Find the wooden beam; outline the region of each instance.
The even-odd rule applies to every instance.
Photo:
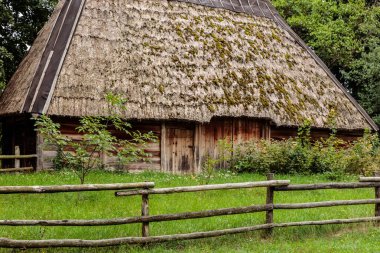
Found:
[[[274,200],[274,192],[273,187],[267,187],[266,202],[267,205],[269,205],[273,206]],[[273,214],[274,216],[273,209],[271,210],[267,210],[266,213],[266,224],[270,224],[274,222]],[[264,234],[265,237],[271,237],[273,234],[273,230],[274,229],[270,228],[266,230]],[[274,180],[274,173],[268,173],[267,176],[267,180],[270,181]]]
[[[45,159],[43,147],[44,147],[44,140],[42,135],[37,128],[36,137],[36,150],[37,156],[36,167],[36,171],[40,171],[47,168],[44,168],[44,159]]]
[[[359,180],[361,182],[380,182],[380,177],[360,177]]]
[[[141,216],[144,217],[149,216],[149,196],[148,194],[144,194],[143,196],[142,194],[142,201],[141,212]],[[142,222],[142,237],[148,237],[149,235],[149,222]]]
[[[235,189],[250,188],[274,186],[284,186],[289,185],[290,181],[288,180],[271,180],[269,181],[250,182],[240,183],[218,184],[211,185],[189,186],[182,187],[162,188],[146,190],[137,190],[117,192],[116,191],[115,196],[130,196],[148,194],[167,194],[187,192],[194,192],[203,191],[216,190]]]
[[[107,184],[95,184],[73,185],[64,185],[42,186],[0,186],[0,194],[28,193],[48,193],[69,192],[92,191],[115,190],[129,189],[142,188],[153,188],[155,184],[152,182],[144,182],[142,183],[129,183]]]
[[[140,244],[164,242],[179,240],[183,240],[207,238],[233,234],[243,233],[271,228],[292,227],[296,226],[319,225],[344,224],[358,223],[380,221],[380,217],[366,217],[364,218],[344,219],[340,219],[317,221],[312,221],[294,222],[274,224],[267,224],[244,227],[226,229],[203,232],[198,232],[182,234],[167,235],[146,237],[127,237],[107,239],[97,240],[69,239],[30,240],[16,240],[5,238],[0,238],[0,247],[9,248],[37,248],[60,247],[100,247],[115,246],[125,244]]]
[[[0,155],[0,160],[9,159],[23,159],[36,158],[37,156],[36,154],[33,154],[29,155]]]
[[[20,156],[20,148],[19,146],[15,146],[15,148],[14,153],[16,157],[19,156]],[[14,162],[15,168],[17,168],[15,169],[20,168],[20,159],[16,158]]]
[[[362,200],[346,200],[328,201],[320,202],[304,203],[284,204],[275,204],[273,205],[274,209],[306,209],[313,208],[328,207],[341,206],[354,205],[375,204],[380,204],[380,199],[364,199]]]
[[[32,171],[35,169],[32,167],[24,167],[22,168],[12,168],[0,169],[0,173],[15,172],[21,172]]]
[[[274,191],[292,191],[311,190],[332,189],[348,189],[365,188],[380,187],[380,182],[354,182],[350,183],[328,183],[310,184],[306,184],[292,185],[275,187]]]
[[[160,149],[161,167],[161,171],[168,171],[166,159],[166,125],[164,121],[161,125],[161,132],[160,145]]]
[[[139,216],[123,218],[106,219],[86,220],[0,220],[0,225],[3,226],[97,226],[116,225],[120,225],[136,223],[141,223],[158,222],[190,219],[203,218],[227,215],[245,214],[248,213],[262,212],[273,209],[273,206],[269,205],[251,205],[253,206],[230,208],[225,208],[213,210],[209,210],[194,212],[188,212],[172,214],[168,214],[148,216]]]

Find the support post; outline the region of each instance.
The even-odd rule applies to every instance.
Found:
[[[141,212],[141,216],[149,216],[149,194],[143,194],[142,197],[142,203]],[[142,237],[149,237],[149,222],[142,222]]]
[[[161,129],[160,146],[160,155],[161,167],[161,171],[169,171],[169,169],[166,162],[166,127],[165,123],[162,123],[161,125]]]
[[[14,152],[16,156],[19,156],[20,154],[20,148],[19,146],[15,146],[15,150]],[[16,169],[20,168],[20,159],[16,158],[15,161],[15,167]]]
[[[271,205],[273,208],[274,200],[274,187],[267,187],[267,191],[266,202],[267,205]],[[266,211],[266,224],[272,224],[273,222],[273,209]],[[273,234],[273,228],[269,228],[265,230],[264,235],[266,237],[271,237]],[[267,176],[267,180],[274,180],[274,173],[268,173]]]
[[[376,217],[380,216],[380,204],[375,204],[375,217]],[[376,199],[380,199],[380,187],[375,187],[375,197]],[[380,172],[379,171],[375,171],[377,172],[374,172],[374,176],[376,177],[380,176]],[[378,226],[380,225],[380,223],[379,222],[375,222],[375,225]]]

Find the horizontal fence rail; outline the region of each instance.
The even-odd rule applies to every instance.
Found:
[[[34,171],[34,168],[32,167],[23,167],[19,168],[4,168],[6,169],[0,168],[0,173],[11,172],[23,172]]]
[[[176,193],[193,192],[204,191],[217,190],[240,189],[248,188],[267,187],[282,186],[286,186],[290,184],[290,180],[270,180],[272,181],[252,182],[240,183],[220,184],[208,185],[194,186],[180,187],[164,188],[145,190],[141,190],[122,192],[116,192],[114,196],[127,196],[151,194],[171,194]]]
[[[266,224],[244,227],[219,230],[181,234],[156,236],[142,237],[127,237],[107,239],[97,240],[68,239],[58,240],[54,239],[46,240],[15,240],[4,238],[0,238],[0,247],[9,248],[31,248],[76,247],[99,247],[116,246],[124,244],[138,244],[155,243],[182,240],[197,239],[215,237],[226,235],[242,233],[268,229],[312,225],[350,224],[355,223],[372,222],[376,222],[380,221],[380,217],[363,217],[365,218],[345,219],[339,219],[319,221],[314,221],[292,222],[286,223]]]
[[[0,194],[29,193],[46,193],[115,190],[115,196],[122,197],[141,195],[141,216],[109,219],[75,220],[0,220],[0,226],[103,226],[142,223],[141,237],[126,237],[95,240],[70,239],[28,240],[15,240],[7,238],[0,238],[0,247],[11,248],[34,248],[57,247],[96,247],[115,246],[123,244],[141,244],[213,237],[259,230],[264,230],[264,236],[272,236],[274,228],[317,225],[348,224],[352,223],[373,222],[380,225],[380,177],[361,177],[360,182],[344,183],[327,183],[291,185],[289,180],[274,180],[274,174],[269,174],[266,181],[195,186],[175,187],[154,189],[154,182],[118,184],[69,185],[53,186],[0,186]],[[201,192],[215,190],[244,189],[257,187],[267,187],[266,203],[262,205],[254,205],[243,207],[225,208],[192,212],[153,215],[149,215],[149,194],[167,194],[193,192]],[[244,227],[181,234],[149,236],[150,229],[149,224],[153,222],[161,222],[190,219],[195,219],[229,215],[245,214],[266,211],[266,223]],[[310,221],[275,223],[274,218],[275,210],[285,210],[317,208],[356,205],[375,204],[375,216],[367,217]],[[375,188],[375,199],[340,200],[302,203],[274,203],[274,196],[276,191],[300,191],[334,189],[356,189],[360,188]]]
[[[30,154],[32,155],[0,155],[0,160],[13,159],[26,159],[35,158],[39,157],[35,154]]]
[[[308,184],[298,184],[294,185],[284,186],[275,187],[274,190],[277,191],[298,191],[313,190],[334,189],[348,189],[367,188],[380,187],[380,181],[378,182],[366,182],[338,183],[330,183]]]
[[[0,220],[0,225],[3,226],[93,226],[116,225],[130,224],[134,223],[151,222],[157,222],[179,220],[202,218],[229,215],[251,213],[258,212],[262,212],[273,209],[273,206],[267,205],[253,205],[247,207],[227,208],[194,212],[187,212],[181,213],[160,215],[148,216],[140,216],[125,218],[108,219],[86,220]]]
[[[116,190],[120,190],[140,188],[151,188],[155,186],[154,182],[145,182],[141,183],[128,183],[106,184],[95,184],[73,185],[63,185],[41,186],[0,186],[0,194],[6,194],[27,193],[49,193],[70,192],[93,191]]]
[[[380,177],[360,177],[359,180],[361,182],[380,182]]]

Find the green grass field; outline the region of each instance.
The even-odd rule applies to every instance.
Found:
[[[30,250],[30,252],[373,252],[380,251],[380,230],[369,224],[359,225],[335,225],[276,229],[272,239],[263,239],[261,231],[229,236],[207,239],[174,242],[142,246],[126,246],[91,249],[56,249]],[[91,219],[127,217],[140,215],[141,197],[114,197],[114,191],[73,193],[0,195],[0,219]],[[151,195],[150,200],[150,214],[161,214],[253,205],[265,203],[265,187],[254,189],[230,190],[164,195]],[[139,224],[96,227],[0,227],[0,237],[19,239],[52,239],[69,238],[94,239],[133,236],[139,236],[141,229]],[[151,235],[158,235],[212,230],[262,224],[265,219],[265,213],[255,213],[190,220],[154,223],[150,225]],[[374,205],[361,206],[337,207],[300,210],[275,211],[274,216],[275,222],[319,220],[338,218],[348,218],[372,216],[374,212]],[[150,181],[156,182],[156,188],[173,186],[198,185],[200,180],[193,176],[180,176],[157,173],[130,174],[126,173],[92,172],[87,179],[87,183],[120,183]],[[359,199],[374,198],[374,189],[359,189],[357,190],[326,190],[302,192],[275,192],[275,203],[294,203],[330,200]],[[78,180],[72,172],[57,172],[55,173],[13,174],[0,176],[0,185],[38,185],[77,184]],[[244,182],[265,180],[265,176],[249,174],[219,174],[212,179],[210,183]],[[277,179],[290,179],[292,183],[329,182],[324,176],[276,176]],[[358,178],[348,177],[344,181],[354,181]],[[11,252],[3,248],[0,252]]]

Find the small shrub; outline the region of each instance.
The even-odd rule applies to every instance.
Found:
[[[378,135],[366,132],[363,137],[351,143],[347,143],[336,137],[336,131],[334,128],[329,138],[312,142],[310,136],[310,124],[307,122],[299,129],[297,137],[282,141],[266,140],[260,140],[248,142],[241,145],[235,152],[232,159],[232,164],[234,169],[239,172],[246,172],[265,173],[272,172],[280,174],[311,174],[324,173],[331,179],[338,179],[347,174],[357,174],[370,175],[375,171],[380,170],[380,143]]]
[[[223,140],[218,140],[217,147],[218,156],[215,158],[209,155],[207,155],[203,158],[202,167],[201,166],[202,171],[197,177],[201,184],[208,184],[215,175],[218,171],[216,170],[223,168],[223,169],[228,167],[229,165],[233,160],[233,155],[232,157],[233,150],[233,146],[231,141],[227,139],[221,139]]]
[[[116,95],[108,94],[106,98],[112,109],[110,116],[88,116],[80,118],[80,124],[75,130],[82,135],[82,140],[75,140],[66,136],[60,132],[60,125],[44,114],[37,118],[35,124],[38,130],[44,138],[45,144],[54,146],[57,151],[57,155],[53,161],[56,170],[67,168],[75,172],[79,178],[82,185],[85,181],[85,178],[92,169],[99,169],[103,167],[102,160],[100,154],[113,155],[117,156],[121,164],[126,164],[146,158],[149,155],[144,150],[146,143],[155,141],[156,137],[152,132],[144,133],[131,130],[131,125],[126,121],[117,116],[116,109],[125,110],[124,104],[125,100]],[[123,139],[117,137],[110,132],[111,127],[123,133],[127,137]],[[65,151],[68,147],[72,151]]]

